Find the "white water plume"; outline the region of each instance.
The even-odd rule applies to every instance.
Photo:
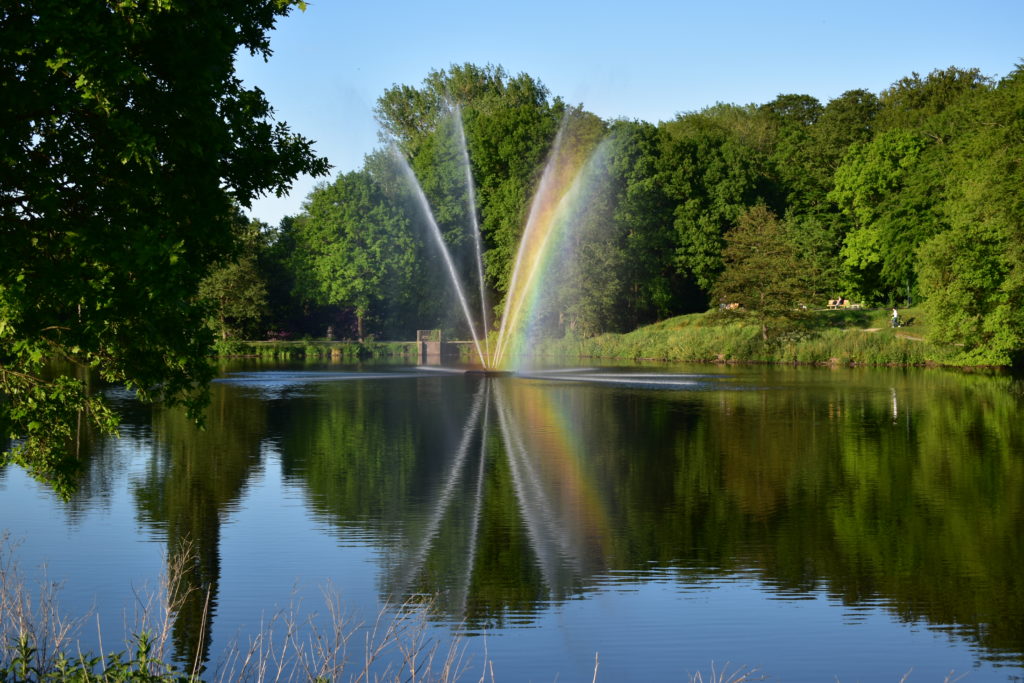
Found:
[[[560,151],[566,127],[566,121],[559,128],[544,168],[538,188],[531,202],[530,210],[517,253],[506,297],[511,297],[520,291],[517,287],[523,260],[525,256],[524,244],[530,244],[540,223],[539,217],[544,208],[544,203],[551,192],[556,179],[556,171],[554,162]],[[511,302],[506,298],[504,309],[497,338],[495,354],[495,364],[499,363],[506,347],[508,326],[512,307],[519,311],[517,302]]]
[[[473,340],[474,346],[479,357],[485,360],[472,314],[456,268],[439,227],[435,219],[428,200],[408,162],[398,149],[392,145],[391,151],[414,193],[430,229],[429,231],[443,259],[463,312]]]
[[[460,108],[457,104],[453,110],[455,128],[458,133],[457,139],[461,152],[466,179],[468,208],[471,219],[471,231],[474,243],[480,297],[482,334],[487,357],[482,359],[483,364],[487,367],[490,354],[488,332],[490,328],[488,320],[488,310],[483,265],[483,256],[482,237],[477,214],[475,188]]]

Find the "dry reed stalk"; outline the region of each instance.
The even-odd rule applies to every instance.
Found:
[[[719,671],[712,661],[710,671],[710,676],[707,680],[707,683],[747,683],[753,681],[762,681],[767,680],[767,676],[758,672],[758,670],[745,666],[740,667],[730,672],[729,667],[730,663],[726,662]],[[697,673],[688,675],[689,683],[705,683],[704,675],[699,671]]]
[[[301,599],[296,599],[265,621],[244,647],[232,643],[209,680],[218,682],[321,681],[346,679],[358,683],[435,681],[443,683],[459,680],[468,671],[465,640],[456,634],[446,648],[429,633],[429,604],[411,600],[395,609],[385,604],[370,625],[359,622],[344,611],[339,593],[330,584],[322,590],[326,612],[322,621],[315,612],[304,613]],[[4,532],[0,539],[0,669],[9,664],[12,658],[31,651],[30,678],[40,680],[56,674],[61,658],[69,658],[77,644],[76,635],[90,614],[71,620],[60,612],[57,598],[61,585],[41,578],[37,598],[31,594],[15,560],[15,545]],[[195,548],[185,542],[165,558],[165,568],[155,588],[132,589],[135,598],[133,618],[124,617],[126,651],[116,655],[105,655],[101,628],[97,617],[99,654],[77,652],[73,666],[97,667],[103,677],[115,662],[122,674],[134,666],[150,680],[181,680],[183,673],[170,667],[173,624],[194,588],[187,584],[187,572],[194,562]],[[486,653],[479,681],[495,681],[494,668]],[[363,633],[362,651],[354,657],[350,656],[352,637]],[[203,662],[195,661],[186,679],[198,682]],[[211,599],[207,593],[206,610]]]
[[[46,565],[42,566],[37,592],[31,593],[14,556],[18,545],[11,540],[8,531],[0,532],[0,665],[7,665],[8,653],[31,652],[32,667],[36,672],[43,674],[53,671],[58,659],[66,650],[83,623],[89,618],[89,614],[73,619],[66,616],[60,610],[57,598],[62,584],[50,581],[46,574]]]
[[[406,604],[393,612],[386,604],[371,624],[365,624],[357,621],[343,610],[339,593],[329,585],[322,590],[326,607],[326,624],[319,623],[316,612],[303,613],[301,600],[294,600],[285,608],[278,610],[267,620],[262,620],[258,632],[243,646],[233,643],[213,680],[219,683],[285,681],[351,680],[355,683],[386,681],[437,681],[443,683],[458,680],[466,671],[465,648],[460,638],[454,638],[441,660],[440,643],[427,635],[426,608]],[[351,638],[361,631],[363,635],[361,653],[350,658]]]
[[[165,569],[159,576],[155,590],[145,586],[138,590],[133,587],[135,601],[133,618],[129,625],[126,617],[124,625],[125,647],[130,652],[137,646],[139,634],[147,634],[153,663],[147,670],[156,676],[158,663],[169,661],[172,654],[168,646],[176,617],[195,587],[189,586],[185,578],[188,568],[195,562],[196,550],[191,541],[186,540],[181,542],[175,550],[166,554],[162,563]],[[209,593],[206,598],[208,603]]]

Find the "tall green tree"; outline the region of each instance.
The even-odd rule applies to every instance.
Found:
[[[920,245],[918,271],[927,299],[925,305],[931,322],[930,335],[934,341],[958,345],[962,349],[960,362],[1003,365],[1018,361],[1024,345],[1024,214],[1024,202],[1020,189],[1024,184],[1024,118],[1024,65],[1020,65],[993,90],[971,104],[968,119],[981,123],[952,144],[946,194],[942,209],[950,227]]]
[[[852,145],[835,175],[835,185],[829,196],[854,223],[854,227],[845,237],[842,254],[850,279],[851,287],[860,296],[876,302],[890,300],[913,273],[912,256],[918,244],[935,230],[927,210],[936,200],[929,200],[926,191],[921,203],[911,204],[910,199],[921,186],[922,175],[912,175],[926,149],[926,141],[914,132],[897,129],[880,134],[869,143]]]
[[[936,121],[935,116],[953,106],[965,96],[989,89],[992,85],[991,79],[983,75],[978,68],[963,69],[952,66],[946,69],[936,69],[923,78],[916,72],[897,81],[880,94],[881,109],[878,114],[877,123],[880,130],[899,128],[920,130],[929,137],[940,138],[942,132],[927,124],[929,120]]]
[[[43,372],[47,359],[62,359],[100,373],[104,380],[123,383],[147,399],[186,403],[198,416],[212,373],[206,357],[211,340],[203,307],[194,299],[200,280],[233,250],[232,206],[246,207],[261,193],[284,193],[299,173],[323,174],[329,165],[313,153],[311,142],[273,121],[270,107],[259,89],[244,87],[233,71],[239,49],[269,58],[269,33],[277,18],[304,4],[299,0],[227,0],[215,4],[169,0],[153,3],[118,0],[68,3],[61,0],[25,0],[0,7],[0,131],[0,237],[5,253],[0,265],[0,421],[17,444],[2,457],[24,463],[36,476],[56,477],[70,461],[62,457],[80,425],[92,423],[110,431],[117,422],[100,397],[87,394],[81,381],[67,375],[51,379]]]
[[[379,319],[383,307],[413,288],[418,248],[410,229],[410,222],[401,204],[388,196],[369,169],[342,174],[331,184],[323,184],[312,192],[294,226],[295,251],[293,255],[293,268],[297,291],[305,298],[317,303],[352,309],[356,322],[355,336],[361,340],[368,334],[367,320],[376,313]]]
[[[684,277],[692,278],[703,291],[708,292],[723,267],[724,233],[733,226],[746,209],[759,203],[776,204],[777,193],[769,173],[769,153],[773,132],[765,119],[758,117],[754,108],[729,105],[718,105],[699,112],[683,115],[662,126],[666,133],[662,158],[665,170],[665,187],[669,197],[676,201],[675,215],[677,268]]]
[[[766,206],[758,205],[745,212],[740,218],[736,226],[725,235],[726,245],[722,255],[725,267],[712,289],[712,302],[717,305],[739,304],[760,326],[763,341],[791,329],[796,321],[802,317],[809,290],[804,267],[792,245],[788,240],[784,224]]]
[[[392,87],[378,99],[376,113],[384,141],[398,145],[410,162],[432,206],[436,208],[441,228],[447,242],[457,247],[469,243],[465,227],[472,224],[465,208],[461,164],[454,153],[453,106],[460,110],[474,183],[481,231],[484,239],[487,284],[501,295],[508,289],[514,257],[528,212],[529,203],[543,170],[543,165],[565,112],[564,102],[551,96],[545,85],[527,74],[510,75],[501,67],[464,64],[430,72],[419,89],[405,85]]]
[[[614,196],[614,220],[622,236],[626,270],[625,275],[626,286],[620,302],[623,323],[630,329],[688,310],[700,310],[706,302],[690,281],[678,272],[675,261],[676,236],[674,218],[675,203],[666,192],[662,167],[663,132],[653,124],[634,121],[618,121],[611,124],[610,133],[613,139],[610,166]]]
[[[779,176],[787,194],[785,218],[790,237],[807,267],[814,289],[820,300],[851,295],[844,273],[841,251],[846,235],[856,226],[852,218],[838,209],[828,196],[835,186],[835,174],[850,146],[856,143],[865,144],[874,137],[874,122],[881,106],[876,95],[864,90],[851,90],[828,102],[811,126],[798,128],[788,137],[780,141],[781,148],[774,151],[773,158]]]
[[[259,221],[252,221],[240,225],[238,230],[239,252],[234,258],[218,265],[200,282],[198,296],[209,304],[210,310],[210,324],[220,339],[254,337],[257,332],[257,324],[267,311],[267,287],[259,265],[259,253],[264,246],[266,225]]]
[[[863,89],[848,90],[827,103],[811,130],[812,144],[820,160],[821,170],[830,176],[838,167],[844,154],[851,144],[869,142],[875,134],[876,121],[882,105],[876,95]]]
[[[771,167],[769,172],[778,177],[780,193],[784,194],[787,206],[804,208],[814,206],[823,196],[820,185],[820,174],[814,172],[815,167],[821,162],[815,157],[812,142],[812,132],[824,109],[817,99],[808,95],[784,94],[757,108],[759,117],[766,119],[773,133],[771,148]]]

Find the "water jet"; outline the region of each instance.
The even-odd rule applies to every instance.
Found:
[[[409,163],[396,148],[392,148],[429,228],[430,241],[438,250],[456,295],[483,369],[473,374],[515,369],[540,335],[544,318],[564,312],[581,293],[573,290],[587,288],[580,282],[591,279],[572,265],[585,239],[592,238],[584,224],[592,223],[591,206],[598,195],[610,144],[609,138],[600,141],[579,135],[571,127],[573,116],[566,115],[554,140],[532,200],[513,263],[493,348],[490,343],[483,264],[483,251],[469,156],[459,108],[453,105],[451,109],[460,161],[464,165],[477,280],[480,287],[481,321],[475,321],[462,280],[429,203]],[[486,376],[503,376],[497,373]]]

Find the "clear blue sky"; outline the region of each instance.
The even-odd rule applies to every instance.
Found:
[[[273,57],[268,61],[240,57],[237,70],[246,83],[264,89],[280,120],[316,142],[316,149],[333,163],[332,175],[361,167],[364,156],[379,144],[372,108],[385,89],[395,84],[420,85],[427,72],[457,63],[496,64],[513,74],[525,72],[544,83],[551,92],[606,119],[620,117],[656,122],[722,102],[741,104],[768,102],[780,93],[808,93],[824,103],[849,89],[864,88],[877,93],[901,77],[951,66],[976,67],[988,76],[1004,76],[1024,59],[1024,0],[978,0],[974,2],[877,0],[773,2],[742,0],[711,2],[644,0],[611,3],[600,0],[518,0],[506,3],[451,1],[313,0],[305,12],[294,11],[272,34]],[[288,198],[266,198],[256,203],[250,215],[276,225],[282,216],[297,213],[316,181],[302,177]]]

